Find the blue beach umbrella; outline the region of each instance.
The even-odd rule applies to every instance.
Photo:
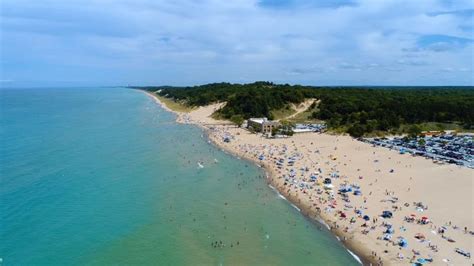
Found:
[[[418,258],[417,261],[419,264],[425,264],[427,261],[426,260],[422,258]]]
[[[399,245],[402,247],[407,247],[408,245],[407,240],[403,238],[399,241]]]

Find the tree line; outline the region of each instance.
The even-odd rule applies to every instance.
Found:
[[[190,106],[201,106],[213,103],[227,101],[225,107],[218,111],[221,116],[227,119],[238,116],[247,119],[251,117],[267,117],[272,120],[272,110],[277,110],[283,108],[290,103],[299,104],[306,98],[316,98],[321,101],[312,114],[313,118],[323,120],[328,123],[329,128],[339,128],[354,136],[360,136],[375,131],[386,131],[398,128],[402,125],[410,125],[427,122],[460,123],[467,129],[473,129],[474,113],[474,87],[322,87],[280,84],[275,84],[271,82],[256,82],[247,84],[216,83],[190,87],[148,87],[142,88]]]

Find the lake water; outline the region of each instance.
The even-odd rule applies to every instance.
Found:
[[[0,89],[0,257],[5,265],[102,265],[106,264],[213,265],[249,264],[254,265],[357,265],[356,261],[338,241],[325,228],[308,220],[267,186],[261,169],[246,161],[236,159],[207,143],[200,128],[189,125],[179,125],[174,122],[174,115],[163,110],[141,91],[117,88],[73,89]],[[201,160],[205,168],[200,169],[197,164]]]

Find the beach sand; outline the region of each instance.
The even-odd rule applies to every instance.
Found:
[[[221,121],[214,120],[209,116],[224,104],[216,104],[199,108],[189,113],[177,113],[177,122],[196,124],[206,129],[210,140],[223,149],[237,156],[251,160],[264,167],[268,173],[268,182],[300,209],[302,213],[328,225],[347,247],[362,258],[365,263],[392,265],[408,264],[421,258],[433,260],[432,265],[473,265],[473,260],[455,252],[455,247],[472,253],[474,236],[468,232],[474,230],[473,194],[474,188],[474,170],[467,168],[449,164],[440,165],[422,157],[416,157],[358,141],[348,136],[313,133],[296,134],[292,137],[281,139],[268,139]],[[351,191],[345,201],[337,192],[341,184],[349,184],[353,187],[360,187],[361,195],[354,195]],[[383,240],[384,232],[388,227],[388,222],[394,231],[389,241]],[[333,190],[325,189],[322,180],[331,177]],[[392,212],[394,217],[385,219],[380,216],[384,210]],[[399,246],[399,237],[403,237],[409,244],[405,247]],[[428,217],[430,222],[426,224],[416,223],[424,216]],[[361,218],[366,214],[371,219],[367,222]],[[230,137],[231,142],[223,142],[224,136]],[[287,165],[290,157],[294,160],[294,165]],[[405,221],[405,217],[414,218],[414,222]],[[414,202],[421,202],[423,207],[416,207]],[[310,176],[317,176],[316,181],[312,182]],[[277,164],[279,160],[284,161],[279,168]],[[162,104],[155,96],[157,103]],[[421,239],[414,238],[417,234]]]

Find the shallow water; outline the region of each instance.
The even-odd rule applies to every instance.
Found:
[[[266,185],[263,171],[245,160],[238,160],[208,144],[199,127],[174,124],[174,116],[160,108],[150,98],[140,91],[121,89],[0,89],[0,179],[0,228],[1,232],[0,253],[4,265],[125,264],[159,264],[164,265],[215,264],[329,265],[356,265],[357,263],[339,242],[322,226],[311,222]],[[204,168],[198,169],[198,161],[203,162]]]

